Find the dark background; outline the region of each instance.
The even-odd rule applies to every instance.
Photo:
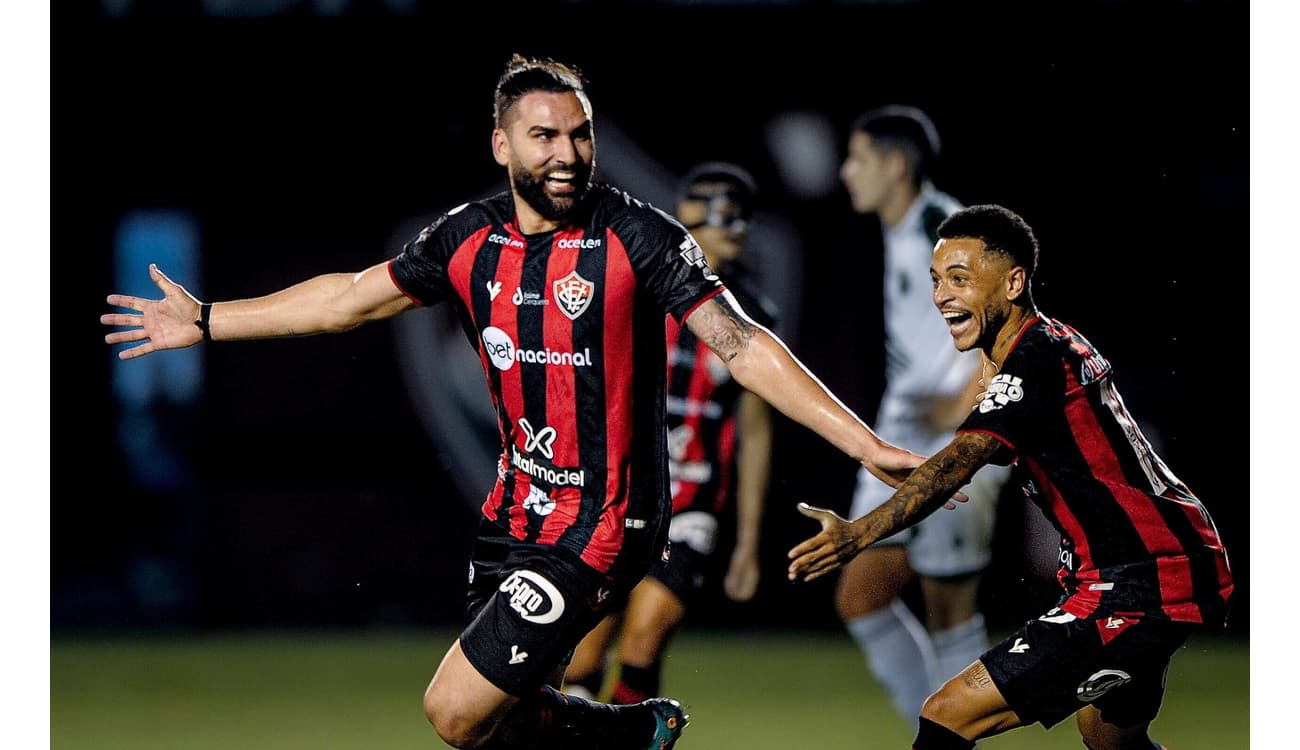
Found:
[[[967,203],[1000,202],[1027,217],[1044,247],[1035,293],[1041,310],[1081,329],[1115,364],[1120,390],[1173,469],[1203,497],[1228,545],[1239,586],[1232,630],[1248,631],[1249,482],[1221,457],[1225,440],[1248,454],[1248,417],[1225,388],[1224,347],[1211,334],[1224,314],[1213,293],[1228,267],[1212,260],[1245,256],[1248,244],[1249,104],[1246,8],[1229,2],[980,3],[723,3],[585,2],[471,5],[410,2],[289,2],[245,3],[243,12],[213,15],[218,3],[60,3],[53,24],[52,261],[67,283],[51,313],[58,336],[52,404],[51,613],[55,632],[155,627],[416,626],[460,623],[462,578],[477,512],[457,491],[456,467],[414,413],[391,321],[337,336],[205,346],[201,397],[189,404],[158,403],[154,417],[189,470],[181,489],[162,492],[141,485],[125,468],[111,379],[115,362],[97,320],[114,285],[112,247],[119,220],[138,209],[185,210],[201,229],[203,299],[261,295],[318,273],[359,270],[390,256],[398,229],[503,183],[489,150],[492,87],[511,51],[553,56],[579,65],[592,81],[600,170],[602,122],[610,121],[674,174],[703,159],[732,159],[752,168],[764,188],[765,209],[799,228],[803,307],[791,347],[832,390],[868,418],[879,390],[877,226],[851,214],[842,190],[809,199],[786,190],[763,144],[762,125],[784,111],[815,111],[837,125],[837,144],[854,113],[893,100],[920,105],[932,114],[946,144],[939,185]],[[692,615],[703,622],[831,628],[830,582],[792,585],[784,580],[785,550],[815,529],[792,509],[795,500],[846,507],[854,464],[799,426],[780,420],[765,534],[765,581],[754,603],[703,606]],[[997,558],[984,592],[991,622],[1001,626],[1043,609],[1053,590],[1027,566],[1019,498],[1004,502]]]

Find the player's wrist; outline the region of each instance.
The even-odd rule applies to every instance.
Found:
[[[212,307],[212,303],[200,303],[200,309],[199,318],[194,321],[194,325],[199,329],[202,335],[202,340],[209,342],[213,340],[210,329],[210,320]]]

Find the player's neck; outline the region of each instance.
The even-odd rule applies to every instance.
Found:
[[[1023,307],[1016,306],[998,332],[991,348],[983,350],[987,359],[991,361],[993,365],[1000,368],[1005,359],[1027,325],[1039,316],[1035,307]]]
[[[919,195],[919,191],[912,187],[910,183],[904,183],[890,193],[878,213],[880,218],[885,227],[889,229],[895,228],[906,216]]]

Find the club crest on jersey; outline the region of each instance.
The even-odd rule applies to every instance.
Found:
[[[587,310],[594,295],[595,284],[581,277],[576,270],[553,282],[553,294],[559,305],[560,311],[571,320],[575,320]]]

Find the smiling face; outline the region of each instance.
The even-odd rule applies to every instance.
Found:
[[[516,199],[516,206],[521,230],[529,234],[552,229],[568,218],[590,189],[594,165],[594,138],[590,106],[574,92],[533,91],[519,98],[510,109],[504,126],[493,131],[493,150],[496,161],[507,169]]]
[[[939,240],[934,253],[931,268],[934,302],[948,324],[956,349],[963,351],[979,348],[995,362],[1000,362],[1026,318],[1025,307],[1015,302],[1025,294],[1026,271],[1004,253],[987,250],[982,240],[968,237],[953,237]]]

